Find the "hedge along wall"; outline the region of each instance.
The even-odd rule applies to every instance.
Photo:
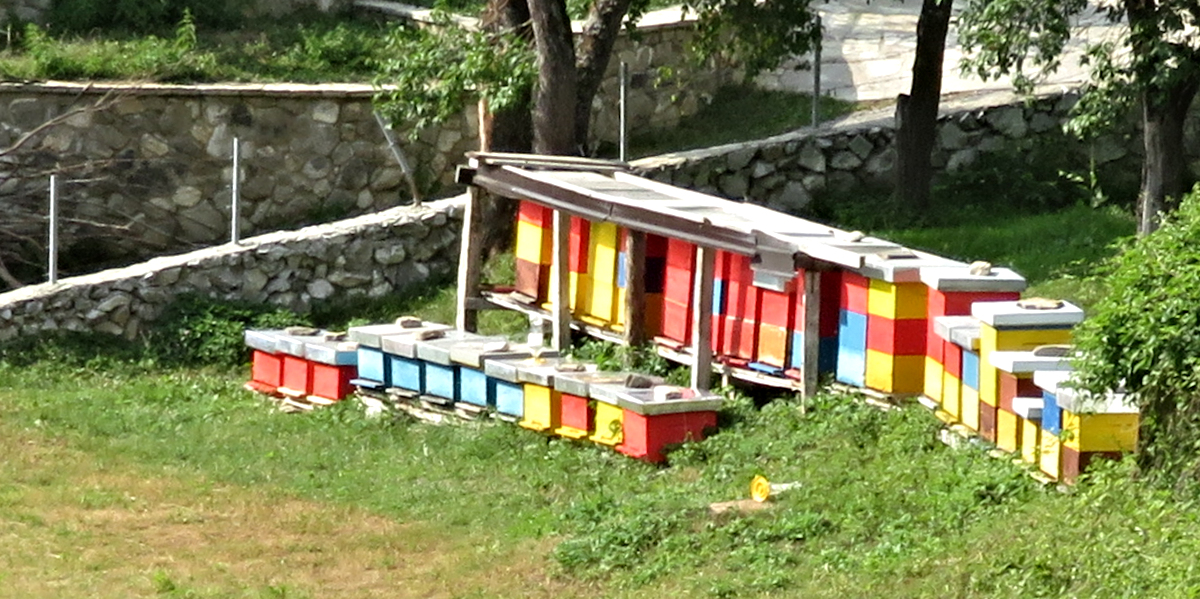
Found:
[[[316,222],[386,209],[409,201],[408,186],[371,109],[372,88],[364,85],[214,85],[192,86],[51,83],[0,86],[0,147],[6,146],[54,118],[107,97],[116,99],[105,109],[78,114],[37,134],[6,162],[0,164],[0,206],[15,201],[32,214],[46,213],[48,172],[62,172],[62,248],[127,260],[219,243],[229,240],[233,139],[241,139],[241,233],[248,236],[307,222]],[[428,193],[447,186],[464,152],[476,147],[477,115],[471,110],[440,129],[425,131],[414,141],[397,132],[420,186]]]
[[[416,207],[400,207],[348,220],[289,232],[274,233],[184,254],[157,258],[141,264],[14,290],[0,295],[0,340],[57,330],[92,330],[134,338],[179,294],[192,293],[218,298],[267,302],[304,313],[317,301],[360,296],[378,297],[421,287],[432,279],[449,276],[456,266],[465,197],[461,196]]]

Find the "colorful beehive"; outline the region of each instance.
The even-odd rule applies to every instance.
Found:
[[[601,327],[610,327],[615,322],[617,298],[617,260],[621,232],[617,225],[607,222],[591,222],[588,238],[587,270],[589,277],[589,296],[575,313],[579,320]]]
[[[950,329],[950,345],[946,346],[946,353],[951,359],[960,359],[959,374],[959,422],[971,430],[980,431],[979,372],[979,361],[980,323],[972,317],[952,317],[950,318],[965,318]]]
[[[657,335],[662,329],[662,322],[664,311],[664,301],[666,269],[666,260],[668,244],[667,238],[661,236],[646,234],[646,255],[644,287],[645,297],[645,316],[644,329],[651,335]]]
[[[667,239],[665,243],[664,261],[663,294],[660,328],[657,332],[661,341],[670,345],[691,346],[692,306],[696,249],[693,244],[673,239]]]
[[[312,395],[313,387],[313,363],[306,358],[305,346],[307,342],[323,339],[327,333],[320,332],[312,335],[305,335],[283,334],[276,337],[276,354],[282,357],[281,374],[281,383],[277,390],[282,395],[296,399],[304,398]]]
[[[935,338],[932,342],[943,346],[942,357],[939,370],[942,380],[938,388],[938,397],[929,396],[938,402],[940,409],[956,422],[963,422],[963,347],[955,342],[955,338],[969,345],[978,342],[979,322],[970,316],[939,316],[932,321]],[[971,411],[976,415],[974,419],[977,424],[977,407]]]
[[[698,441],[704,438],[706,430],[715,428],[717,424],[716,411],[723,400],[721,396],[702,393],[692,389],[660,385],[647,389],[634,389],[604,385],[593,385],[593,394],[614,400],[623,413],[623,439],[616,448],[620,452],[633,457],[656,463],[665,460],[664,451],[671,446],[688,441]]]
[[[751,259],[747,256],[729,253],[727,257],[723,289],[722,330],[719,335],[722,349],[719,353],[723,361],[744,367],[757,360],[759,328],[762,289],[754,285],[754,274],[751,268]]]
[[[799,283],[796,279],[790,280],[782,291],[770,289],[760,289],[758,295],[759,302],[758,329],[758,336],[755,354],[755,361],[750,364],[751,368],[771,374],[781,374],[789,365],[792,337],[796,327],[794,320],[796,316],[797,306],[795,288],[803,286],[803,273],[798,275]],[[803,346],[799,346],[800,354]]]
[[[582,364],[563,358],[543,358],[536,360],[526,360],[519,363],[517,369],[518,382],[522,384],[524,395],[523,418],[518,422],[522,427],[539,431],[554,431],[562,426],[562,393],[554,388],[554,381],[559,372],[595,372],[595,366]]]
[[[1035,465],[1039,463],[1041,443],[1041,425],[1044,402],[1044,398],[1040,395],[1035,396],[1018,396],[1012,401],[1013,410],[1020,420],[1022,424],[1020,436],[1020,456],[1023,461]]]
[[[618,397],[623,394],[650,389],[663,382],[661,378],[638,375],[632,375],[619,382],[605,382],[595,381],[588,384],[588,395],[594,402],[593,426],[591,428],[590,440],[599,444],[615,446],[623,442],[624,436],[624,410],[619,406]]]
[[[348,397],[353,391],[352,381],[357,375],[357,344],[351,341],[327,339],[322,338],[305,341],[305,358],[311,363],[311,390],[307,399],[313,404],[329,404]]]
[[[590,372],[560,372],[554,377],[553,386],[560,394],[560,426],[553,431],[560,436],[575,439],[581,439],[594,433],[596,411],[590,397],[589,386],[596,383],[622,383],[630,373]]]
[[[452,327],[435,323],[424,322],[419,327],[406,329],[403,333],[384,335],[380,338],[381,349],[384,355],[387,380],[390,388],[414,394],[421,394],[425,392],[425,362],[417,358],[417,342],[423,339],[442,336]]]
[[[284,356],[278,352],[278,337],[286,333],[281,330],[244,330],[244,344],[252,350],[251,363],[251,377],[246,387],[261,393],[275,394],[283,381],[283,364]]]
[[[383,337],[402,334],[431,325],[415,318],[407,317],[396,320],[396,323],[367,325],[350,327],[347,333],[347,339],[358,344],[358,374],[353,383],[361,388],[368,389],[380,389],[392,386],[391,376],[387,357],[383,349]]]
[[[997,351],[1030,350],[1038,346],[1069,343],[1072,327],[1083,319],[1083,311],[1070,303],[1036,299],[1032,300],[990,302],[977,302],[972,305],[972,315],[981,321],[979,377],[980,424],[979,433],[987,440],[997,442],[997,419],[1004,417],[997,414],[1000,404],[1000,380],[999,371],[987,357]]]
[[[424,391],[421,399],[440,405],[449,405],[460,400],[460,367],[451,360],[451,351],[457,344],[480,339],[479,335],[456,330],[450,330],[433,339],[414,339],[416,358],[424,363]]]
[[[1128,395],[1121,393],[1109,393],[1098,398],[1071,387],[1070,379],[1061,375],[1039,372],[1034,375],[1038,386],[1050,391],[1060,412],[1061,430],[1058,436],[1060,446],[1059,465],[1059,478],[1066,482],[1073,482],[1094,460],[1116,458],[1137,448],[1140,421],[1138,410]]]
[[[868,300],[870,281],[858,273],[842,272],[840,278],[838,344],[836,378],[839,382],[860,387],[865,386],[867,346]]]
[[[972,304],[978,301],[1001,301],[1016,300],[1026,286],[1025,279],[1010,269],[978,265],[966,265],[921,268],[920,281],[928,287],[926,305],[927,337],[923,393],[935,401],[941,402],[945,378],[944,373],[945,359],[943,355],[949,348],[950,342],[934,332],[934,322],[938,317],[969,315]]]
[[[591,297],[591,276],[588,269],[589,261],[591,223],[579,217],[571,216],[570,223],[568,257],[569,306],[573,315],[578,316],[585,313],[589,310]]]
[[[495,359],[529,358],[534,352],[529,346],[511,343],[503,337],[481,337],[475,339],[456,341],[451,345],[449,353],[450,360],[459,367],[458,388],[456,395],[457,400],[478,408],[495,407],[498,381],[485,373],[485,365],[488,360]]]
[[[545,301],[549,296],[550,267],[552,263],[553,209],[528,201],[520,201],[518,207],[518,217],[516,227],[516,239],[514,247],[516,276],[515,287],[516,291],[529,297],[531,301],[538,303]]]
[[[558,353],[552,350],[537,348],[516,344],[509,344],[505,347],[480,348],[479,352],[467,346],[453,349],[451,356],[454,361],[470,368],[464,368],[463,372],[476,368],[481,364],[483,373],[486,377],[484,392],[490,392],[492,396],[487,398],[501,419],[517,421],[523,417],[525,400],[524,389],[519,379],[518,370],[524,362],[544,363],[546,357],[558,357]],[[465,398],[470,394],[478,394],[480,389],[470,390],[466,388],[468,377],[464,375],[460,380],[464,388],[461,395]]]
[[[989,353],[986,358],[990,365],[997,370],[998,384],[998,402],[996,406],[996,444],[999,449],[1009,452],[1018,452],[1023,446],[1021,435],[1026,425],[1014,407],[1014,398],[1040,396],[1040,391],[1032,381],[1033,372],[1042,371],[1065,371],[1070,369],[1069,359],[1060,352],[1042,352],[1039,348],[1032,351],[994,351]]]

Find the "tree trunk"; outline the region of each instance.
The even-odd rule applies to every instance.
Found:
[[[486,126],[487,130],[480,132],[489,143],[480,149],[487,151],[529,153],[533,146],[532,117],[530,107],[532,99],[532,90],[524,90],[521,98],[511,108],[491,113],[490,117],[480,124],[481,128]],[[489,31],[512,32],[528,42],[532,43],[533,35],[530,25],[530,8],[527,0],[490,0],[482,18],[483,28]]]
[[[923,0],[917,31],[917,43],[910,94],[898,96],[896,111],[896,151],[894,196],[905,205],[920,210],[928,209],[932,176],[931,154],[933,149],[941,89],[944,51],[951,13],[952,0]]]
[[[1139,236],[1148,234],[1159,228],[1162,213],[1173,210],[1186,190],[1186,169],[1184,149],[1184,122],[1200,83],[1195,76],[1179,82],[1165,92],[1143,92],[1143,108],[1142,113],[1145,156],[1143,164],[1142,180],[1139,195]]]
[[[587,20],[584,25],[578,51],[579,55],[577,64],[578,82],[575,112],[575,142],[578,147],[586,147],[588,143],[592,104],[602,82],[612,55],[612,51],[621,28],[622,23],[630,7],[631,0],[596,0],[593,4]]]
[[[564,0],[531,0],[529,3],[535,40],[537,44],[538,81],[535,96],[533,117],[534,151],[541,154],[572,155],[579,153],[575,141],[574,121],[577,84],[574,49],[570,23]]]

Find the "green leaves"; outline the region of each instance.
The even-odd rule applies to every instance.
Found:
[[[816,14],[810,7],[810,0],[773,0],[769,2],[754,0],[686,0],[684,4],[686,10],[698,16],[697,35],[692,47],[700,56],[727,55],[737,60],[748,78],[775,67],[788,58],[805,55],[813,49],[822,37]]]
[[[1134,393],[1143,413],[1141,463],[1159,471],[1160,477],[1194,479],[1198,463],[1195,448],[1200,436],[1200,255],[1195,251],[1200,241],[1200,187],[1185,198],[1177,212],[1157,232],[1129,243],[1107,266],[1105,272],[1109,293],[1096,304],[1093,315],[1079,327],[1075,338],[1084,355],[1078,363],[1080,382],[1090,391],[1101,392],[1121,386]]]
[[[404,126],[414,136],[422,129],[445,121],[460,114],[467,105],[479,98],[485,98],[493,112],[514,106],[532,85],[536,75],[534,54],[526,42],[514,35],[471,31],[455,26],[444,13],[437,25],[425,28],[396,28],[387,36],[387,53],[392,57],[382,61],[374,83],[377,89],[375,103],[382,113],[395,124]]]

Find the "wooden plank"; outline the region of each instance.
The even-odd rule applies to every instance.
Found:
[[[480,218],[483,191],[477,187],[470,187],[464,214],[456,294],[457,298],[456,319],[456,326],[459,330],[474,332],[477,328],[477,313],[470,301],[480,297],[480,282],[482,271],[482,249],[484,232]]]
[[[647,244],[646,234],[640,231],[628,230],[625,252],[625,313],[624,334],[626,343],[630,346],[639,346],[646,342],[645,323],[646,300],[645,295],[645,260]]]
[[[570,347],[570,335],[571,315],[569,301],[569,267],[568,262],[570,231],[570,215],[562,210],[555,210],[553,218],[553,230],[551,276],[551,310],[552,332],[551,347],[556,350],[565,351]]]
[[[693,298],[693,327],[692,352],[695,358],[691,372],[691,387],[703,391],[709,390],[712,372],[712,358],[713,354],[711,344],[712,306],[716,250],[710,247],[698,246]]]
[[[821,308],[820,303],[821,291],[820,287],[821,272],[807,268],[804,272],[803,316],[804,320],[803,348],[796,348],[803,352],[802,393],[804,397],[813,397],[818,392],[820,335],[820,318]]]

